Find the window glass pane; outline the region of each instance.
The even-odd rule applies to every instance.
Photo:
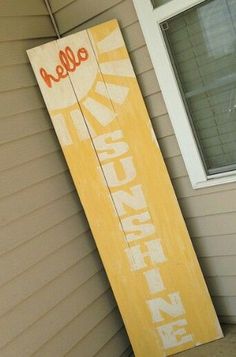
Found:
[[[152,0],[153,6],[155,8],[159,6],[167,3],[173,0]]]
[[[236,169],[236,0],[211,0],[203,3],[173,18],[162,24],[162,28],[182,92],[191,123],[207,170],[209,174]]]

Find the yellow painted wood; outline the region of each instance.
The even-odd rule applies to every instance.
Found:
[[[33,49],[29,50],[28,54],[55,128],[76,187],[80,197],[124,321],[136,356],[141,357],[167,356],[203,343],[222,337],[222,333],[181,213],[157,142],[116,20],[109,22]]]

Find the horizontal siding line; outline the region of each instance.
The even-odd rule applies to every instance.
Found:
[[[54,128],[52,127],[48,127],[50,128],[44,129],[41,131],[35,133],[29,134],[31,135],[26,135],[22,137],[16,138],[3,143],[0,143],[0,147],[6,145],[21,141],[32,137],[35,136],[48,132],[52,132],[55,133]],[[5,170],[0,170],[0,172],[2,172]]]
[[[0,199],[4,199],[16,194],[17,194],[26,190],[31,187],[36,186],[47,180],[51,180],[50,179],[67,172],[69,172],[70,171],[66,168],[62,170],[55,174],[52,174],[43,178],[38,181],[35,182],[16,191],[9,193],[5,195],[0,195]],[[49,153],[48,155],[50,155]]]
[[[12,170],[21,166],[23,166],[31,162],[34,162],[45,157],[58,152],[61,152],[61,148],[59,148],[55,149],[55,150],[45,154],[29,160],[17,165],[7,168],[3,170],[0,170],[1,174],[2,173]]]
[[[63,224],[61,223],[65,222],[75,216],[79,213],[83,211],[83,209],[80,210],[82,211],[79,211],[72,215],[66,218],[50,227],[43,231],[31,237],[31,239],[25,241],[11,249],[6,252],[2,253],[0,253],[0,257],[9,253],[15,250],[19,247],[21,247],[26,244],[39,237],[52,229],[58,225]]]
[[[90,303],[81,311],[75,316],[58,331],[40,346],[40,348],[35,351],[34,352],[31,356],[33,357],[40,349],[50,341],[55,338],[58,334],[60,334],[62,330],[63,330],[69,325],[76,319],[93,304],[110,290],[110,286],[108,286],[105,291],[104,291]],[[78,288],[80,288],[97,274],[103,271],[103,269],[94,274],[85,282]],[[65,300],[66,298],[59,302],[59,304]],[[76,292],[77,288],[73,293]],[[30,326],[31,327],[35,322]],[[41,318],[38,320],[37,320],[38,322]],[[52,309],[48,310],[51,311]],[[48,312],[44,315],[45,316]],[[26,331],[28,329],[27,327]],[[55,308],[54,306],[53,309]]]
[[[42,107],[44,108],[38,108],[27,110],[23,112],[17,113],[10,115],[5,116],[0,118],[0,121],[4,121],[11,118],[19,115],[20,114],[28,113],[26,114],[33,112],[31,113],[35,112],[40,111],[48,112],[46,108],[47,107]]]
[[[26,269],[22,271],[18,274],[13,277],[12,278],[1,285],[0,284],[0,288],[2,288],[7,285],[12,281],[19,278],[19,277],[23,275],[27,272],[29,271],[38,264],[43,262],[46,259],[55,254],[60,250],[64,248],[68,245],[70,244],[86,233],[90,231],[91,230],[86,228],[88,227],[85,228],[88,229],[81,233],[77,236],[73,238],[72,239],[48,254],[44,256],[44,257],[33,264]],[[92,252],[96,250],[96,248],[95,247],[92,251]],[[91,253],[90,251],[89,255]],[[84,258],[83,256],[82,260]]]
[[[202,218],[217,216],[225,215],[233,213],[236,213],[236,210],[232,210],[234,211],[229,211],[221,213],[206,214],[202,215],[194,216],[190,216],[186,217],[186,216],[184,217],[186,221],[187,220]],[[179,200],[178,201],[179,203]]]
[[[14,16],[10,15],[3,15],[3,17],[0,13],[0,18],[18,18],[16,19],[20,18],[24,19],[25,18],[40,17],[50,18],[49,17],[49,15],[47,14],[38,14],[32,15],[34,14],[30,15],[12,15]]]
[[[144,97],[142,98],[145,98],[146,99],[151,97],[157,94],[161,94],[162,93],[160,89],[159,91],[156,91],[150,94],[142,96]],[[167,115],[167,113],[163,114],[159,115],[161,116],[155,116],[149,119],[153,120],[152,119]],[[150,71],[150,69],[141,73],[139,73],[139,75],[144,73]],[[172,136],[174,135],[173,133]]]
[[[218,193],[231,192],[236,192],[236,187],[235,189],[233,188],[226,190],[228,189],[224,189],[220,187],[223,185],[217,185],[213,188],[215,189],[215,191],[206,192],[197,194],[195,194],[187,196],[179,197],[179,200],[184,200],[193,198],[198,197],[208,196],[213,195]],[[201,192],[198,190],[194,190],[193,188],[194,192]],[[210,189],[214,187],[210,187],[208,188]]]
[[[34,321],[34,322],[27,326],[27,328],[22,331],[12,339],[5,344],[6,345],[1,346],[1,350],[5,349],[8,345],[12,343],[14,340],[15,339],[22,335],[26,331],[31,328],[32,328],[32,326],[42,319],[51,311],[56,307],[70,296],[70,294],[64,298],[46,312],[38,319]],[[94,302],[100,297],[104,295],[106,291],[105,291],[97,298],[83,310],[78,314],[78,316],[84,311]],[[77,292],[75,291],[81,288],[82,286],[83,285],[91,279],[93,277],[91,277],[73,291],[73,293]],[[97,272],[92,276],[94,276],[99,272]],[[107,290],[111,288],[109,286]],[[31,297],[33,295],[32,293]]]
[[[235,257],[236,259],[236,255],[234,254],[230,254],[232,255],[226,255],[228,256],[222,255],[217,255],[206,257],[197,257],[202,260],[205,259],[212,260],[216,258],[226,258],[226,259],[231,257]]]
[[[29,216],[33,213],[34,213],[39,210],[48,206],[64,197],[68,196],[77,191],[75,189],[73,190],[72,191],[67,193],[56,199],[51,201],[46,204],[41,206],[36,209],[31,211],[27,214],[21,216],[11,221],[4,225],[1,225],[1,228],[7,227],[8,226],[15,222],[20,220],[25,217]]]
[[[143,48],[147,48],[147,45],[146,44],[142,44],[144,45],[137,47],[139,48],[135,48],[129,51],[127,48],[128,52],[129,56],[131,53],[131,56],[134,52],[138,51]],[[144,70],[144,71],[138,74],[139,75],[151,70],[152,69],[154,68],[152,67],[147,70]],[[131,63],[132,65],[132,61],[131,59]]]
[[[60,278],[63,274],[66,274],[69,270],[74,268],[75,266],[79,264],[90,255],[91,255],[98,251],[95,247],[94,249],[77,261],[68,267],[62,272],[42,286],[38,289],[37,289],[32,293],[25,298],[20,301],[15,305],[7,311],[3,313],[0,317],[1,318],[5,316],[9,313],[13,311],[15,309],[20,305],[31,298],[33,295],[38,294],[39,291],[46,288],[48,286],[56,279]],[[101,268],[93,274],[88,279],[78,286],[73,290],[74,291],[69,293],[69,295],[76,291],[79,287],[80,288],[97,274],[100,272],[104,271],[104,267],[102,265]],[[69,296],[67,295],[64,299],[59,302],[59,303],[66,299]],[[54,307],[58,305],[58,302],[56,305],[52,307],[49,311],[53,309]],[[26,270],[30,270],[30,268]],[[21,275],[25,274],[23,273],[24,274],[19,274]],[[12,279],[13,280],[16,278]]]
[[[125,0],[121,0],[120,2],[110,7],[110,8],[103,11],[98,14],[95,15],[90,18],[86,19],[87,20],[80,23],[66,31],[61,33],[61,37],[62,36],[64,37],[68,32],[72,31],[78,27],[83,25],[92,20],[92,19],[96,19],[96,17],[107,12],[108,11],[109,11],[113,8],[114,8],[122,3]],[[56,11],[59,12],[60,12],[60,10]],[[67,6],[69,6],[68,4]],[[56,14],[55,12],[54,14]]]
[[[63,169],[57,172],[57,174],[52,174],[48,176],[46,176],[38,181],[36,181],[33,183],[27,186],[22,187],[21,189],[10,193],[6,195],[0,195],[0,199],[3,199],[8,197],[14,194],[18,193],[27,189],[35,185],[39,184],[48,179],[52,178],[56,176],[67,172],[67,171],[69,172],[68,168],[63,168]],[[51,154],[46,154],[49,155]],[[36,161],[38,160],[33,160]]]
[[[216,234],[212,236],[207,236],[209,235],[203,236],[194,237],[194,240],[198,241],[202,239],[208,240],[206,239],[210,238],[209,239],[213,237],[220,237],[225,236],[223,237],[232,236],[232,237],[236,236],[236,232],[234,233],[230,233],[220,234]]]
[[[54,40],[58,39],[55,35],[55,37],[51,34],[48,35],[35,37],[19,38],[13,38],[6,40],[0,40],[0,43],[9,43],[19,41],[35,40],[39,40],[40,38],[40,40],[49,39]]]
[[[64,220],[60,221],[60,222],[53,225],[48,228],[47,228],[39,233],[38,233],[34,235],[29,239],[24,240],[24,242],[17,245],[17,243],[14,247],[6,249],[5,249],[4,253],[1,253],[1,255],[5,254],[13,249],[19,245],[19,246],[25,242],[27,242],[31,239],[39,235],[39,234],[43,234],[45,232],[49,229],[50,229],[60,223],[64,221],[66,218]],[[79,214],[83,212],[83,207],[78,205],[78,210],[72,215],[68,217],[72,217],[75,214]],[[69,193],[57,199],[53,202],[54,204],[56,201],[60,201],[63,198],[67,196],[72,196],[72,193]],[[51,203],[49,203],[43,207],[42,207],[38,210],[43,210],[41,209],[47,206],[51,206],[53,204]],[[26,217],[28,216],[30,215],[26,215]]]
[[[220,275],[207,275],[205,272],[204,274],[204,278],[226,278],[231,277],[235,278],[236,276],[235,274],[229,275],[224,275],[226,274]]]
[[[124,324],[124,323],[123,321],[123,326],[122,326],[117,330],[115,334],[110,337],[106,342],[105,345],[104,345],[100,348],[99,349],[95,354],[93,357],[96,357],[98,354],[99,353],[103,350],[105,346],[109,344],[114,338],[115,337],[121,333],[122,333],[122,330],[126,331]],[[126,350],[125,348],[125,350],[124,353]]]
[[[107,340],[105,345],[104,345],[97,351],[93,357],[96,357],[98,353],[100,353],[101,350],[108,344],[109,344],[109,342],[123,330],[125,330],[124,324],[123,326],[118,329],[115,333],[116,334],[114,334]]]
[[[63,170],[63,171],[52,175],[29,185],[24,187],[21,189],[13,192],[6,195],[0,196],[0,199],[6,199],[11,197],[12,196],[21,192],[23,192],[29,189],[37,186],[38,185],[43,183],[44,182],[50,181],[52,179],[56,178],[58,176],[63,176],[68,170],[68,174],[69,172],[68,168],[67,170]]]
[[[69,6],[76,1],[78,0],[70,0],[72,1],[68,4],[64,5],[60,8],[55,11],[52,11],[53,15],[57,14],[59,12]],[[53,7],[51,6],[50,6],[51,8]]]
[[[133,351],[131,344],[122,354],[120,357],[135,357]]]
[[[226,258],[226,259],[230,257],[235,257],[236,260],[236,255],[234,254],[224,255],[220,255],[220,254],[218,255],[210,256],[206,256],[198,255],[198,258],[201,259],[207,259],[222,258]]]
[[[76,192],[75,188],[73,186],[67,193],[60,196],[56,199],[54,199],[51,201],[47,202],[47,204],[43,204],[42,206],[37,207],[37,208],[30,211],[26,214],[23,214],[23,215],[13,219],[14,220],[9,221],[5,224],[1,224],[0,227],[3,228],[10,225],[16,221],[17,221],[31,214],[36,212],[38,210],[51,204],[57,200],[60,199],[68,194],[70,194]]]
[[[1,288],[8,284],[13,280],[18,278],[22,275],[29,271],[38,264],[42,262],[46,259],[52,255],[56,254],[60,249],[65,248],[65,247],[78,239],[81,239],[81,236],[86,234],[90,232],[90,229],[86,227],[86,229],[80,233],[80,234],[72,238],[68,241],[57,248],[48,254],[47,254],[24,270],[22,271],[18,274],[14,276],[10,279],[2,284],[0,287]],[[9,252],[5,253],[8,254]],[[97,248],[93,249],[96,250],[96,249]],[[32,240],[28,241],[29,242]]]
[[[139,24],[138,17],[135,21],[123,27],[120,28],[123,29],[127,29],[129,27],[133,26],[135,24]]]
[[[11,69],[12,67],[27,66],[30,68],[33,68],[31,67],[29,62],[26,63],[21,63],[9,64],[1,65],[1,62],[0,65],[0,69],[4,69],[9,68]],[[3,90],[2,92],[4,92]]]
[[[28,89],[33,88],[37,88],[38,86],[38,85],[36,82],[34,85],[26,86],[22,86],[18,88],[9,89],[9,90],[0,91],[0,95],[3,94],[12,92],[17,91]],[[17,114],[14,114],[11,116],[15,115]],[[36,109],[38,109],[37,107]]]
[[[96,328],[111,314],[116,311],[119,311],[117,306],[115,306],[107,313],[106,313],[104,317],[90,329],[87,333],[87,335],[84,336],[78,340],[77,341],[75,345],[70,348],[71,349],[67,351],[65,355],[65,357],[70,354],[71,351],[79,345],[81,341],[87,337],[88,333],[89,334]]]

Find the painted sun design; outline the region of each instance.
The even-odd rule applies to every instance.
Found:
[[[133,69],[127,54],[122,36],[118,27],[117,27],[101,40],[96,42],[91,34],[89,34],[90,40],[92,44],[96,59],[97,73],[93,83],[90,89],[81,101],[81,106],[90,134],[92,137],[96,136],[94,121],[105,127],[111,123],[117,116],[116,107],[123,105],[129,93],[129,87],[123,83],[127,83],[124,77],[134,78],[135,76]]]

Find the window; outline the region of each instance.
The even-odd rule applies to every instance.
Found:
[[[142,1],[134,0],[135,5],[153,63],[183,157],[191,181],[194,188],[209,186],[222,183],[236,181],[236,41],[236,0],[148,0]]]

